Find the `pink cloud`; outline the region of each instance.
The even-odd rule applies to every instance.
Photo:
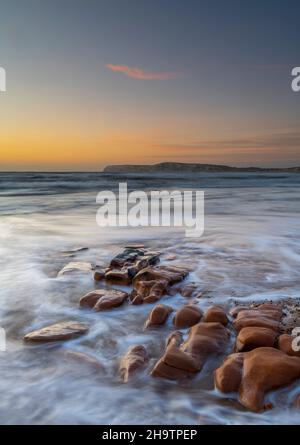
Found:
[[[124,65],[111,64],[107,64],[105,67],[112,71],[121,73],[128,77],[141,80],[168,80],[177,78],[179,75],[179,73],[171,72],[153,72],[145,71],[141,69]]]

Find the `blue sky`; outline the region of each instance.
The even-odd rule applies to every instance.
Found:
[[[7,93],[0,95],[0,169],[71,169],[96,170],[109,163],[142,163],[168,161],[225,163],[233,165],[300,165],[300,134],[299,130],[300,95],[291,90],[291,68],[300,65],[300,3],[295,1],[241,1],[115,0],[43,0],[2,0],[0,7],[0,65],[7,70]]]

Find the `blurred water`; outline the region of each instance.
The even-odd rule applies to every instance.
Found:
[[[144,332],[143,325],[152,306],[125,306],[113,311],[98,314],[78,309],[78,298],[95,287],[92,278],[84,275],[57,278],[57,273],[68,261],[81,260],[104,265],[128,242],[142,242],[151,248],[178,255],[174,263],[189,265],[193,270],[188,280],[198,282],[205,296],[199,301],[203,309],[216,301],[229,308],[234,301],[250,301],[290,297],[299,299],[300,293],[300,205],[300,176],[296,174],[240,174],[146,175],[120,175],[85,173],[0,173],[0,324],[7,332],[7,353],[0,353],[0,423],[8,424],[23,423],[85,423],[125,424],[136,423],[176,424],[211,423],[300,423],[300,415],[287,407],[300,386],[296,383],[293,387],[274,392],[269,397],[275,400],[277,408],[263,414],[247,413],[234,398],[224,397],[213,389],[212,371],[222,360],[223,356],[211,363],[191,382],[178,383],[155,380],[147,374],[163,350],[165,338],[172,329],[171,320],[160,330]],[[103,190],[117,191],[118,183],[128,181],[129,190],[196,189],[205,190],[205,234],[199,239],[184,238],[184,230],[170,228],[101,228],[96,225],[96,194]],[[63,347],[90,354],[104,364],[105,371],[96,370],[85,364],[76,363],[64,357],[57,345],[28,346],[23,344],[22,337],[28,331],[63,319],[73,319],[88,322],[91,327],[88,335],[65,343]],[[125,386],[117,378],[117,361],[129,345],[144,343],[152,358],[148,368]],[[165,297],[165,302],[175,308],[187,302],[180,296]],[[81,246],[90,248],[70,258],[65,256],[64,251]]]

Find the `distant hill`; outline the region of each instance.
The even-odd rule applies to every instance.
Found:
[[[234,167],[230,166],[209,164],[187,163],[167,162],[162,163],[146,165],[110,165],[105,167],[103,172],[108,173],[172,173],[197,172],[296,172],[296,173],[300,172],[300,167],[282,168],[270,168],[248,167]]]

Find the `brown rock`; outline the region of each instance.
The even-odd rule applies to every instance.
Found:
[[[239,356],[236,353],[229,357],[219,369],[215,373],[215,379],[216,387],[222,391],[226,392],[239,389],[239,399],[243,406],[252,411],[258,412],[270,408],[270,404],[264,404],[264,398],[266,393],[271,390],[290,384],[300,377],[300,358],[288,356],[283,352],[274,348],[265,347],[261,347],[245,353]],[[230,372],[233,371],[234,381],[230,383]],[[240,372],[242,377],[238,388]]]
[[[133,291],[131,295],[131,300],[133,304],[150,303],[158,301],[167,291],[169,286],[181,281],[185,278],[188,273],[186,269],[173,266],[158,266],[154,267],[147,267],[139,271],[135,276],[133,280]]]
[[[128,270],[124,269],[119,270],[115,269],[112,269],[105,273],[105,278],[108,282],[113,283],[122,284],[126,285],[130,284],[131,280],[130,276],[129,278]]]
[[[300,349],[298,352],[293,346],[293,341],[295,340],[295,345],[298,350],[298,346],[300,346],[300,340],[298,340],[291,336],[287,334],[284,334],[279,337],[278,342],[278,348],[283,352],[290,356],[293,356],[300,357]]]
[[[235,329],[239,332],[242,328],[249,327],[263,327],[271,329],[276,332],[279,332],[280,320],[282,316],[282,309],[278,307],[274,306],[270,304],[263,304],[254,308],[242,310],[238,312],[237,316],[234,322]]]
[[[244,353],[235,353],[228,356],[223,363],[221,367],[216,370],[214,374],[215,381],[215,385],[218,390],[224,393],[228,393],[238,391],[241,383],[244,357]]]
[[[173,320],[174,326],[179,329],[187,328],[192,326],[196,324],[201,320],[202,316],[202,311],[195,305],[190,304],[182,307],[177,311]]]
[[[238,335],[236,342],[236,349],[238,352],[247,351],[260,347],[273,347],[275,343],[276,337],[277,335],[275,331],[271,329],[263,327],[246,327],[241,329]]]
[[[168,317],[173,310],[170,306],[163,305],[161,304],[157,304],[152,310],[145,324],[145,327],[148,328],[162,325],[166,322]]]
[[[290,384],[300,377],[300,358],[296,357],[291,357],[280,351],[273,348],[258,348],[245,355],[243,371],[243,377],[240,389],[240,401],[245,407],[253,411],[261,411],[264,407],[264,397],[266,392]]]
[[[130,348],[122,359],[120,365],[119,371],[120,375],[124,382],[128,382],[128,381],[132,376],[135,372],[144,366],[148,360],[148,355],[146,350],[143,345],[138,345]]]
[[[204,315],[203,321],[208,322],[218,322],[224,325],[225,327],[228,323],[228,319],[227,316],[225,312],[221,307],[217,306],[213,306],[208,309]]]
[[[97,289],[87,294],[81,298],[79,303],[81,307],[87,307],[92,308],[97,311],[100,311],[113,308],[122,305],[128,296],[126,292],[114,289]]]
[[[38,342],[47,342],[67,340],[80,336],[86,333],[89,328],[87,324],[77,322],[73,321],[64,321],[33,331],[25,335],[24,338],[25,341]]]
[[[151,373],[152,376],[173,379],[177,379],[191,376],[200,371],[208,357],[221,352],[229,339],[231,333],[219,323],[200,323],[190,329],[188,338],[186,342],[181,344],[182,340],[182,334],[178,332],[173,333],[169,338],[165,352],[161,359],[157,362]]]

